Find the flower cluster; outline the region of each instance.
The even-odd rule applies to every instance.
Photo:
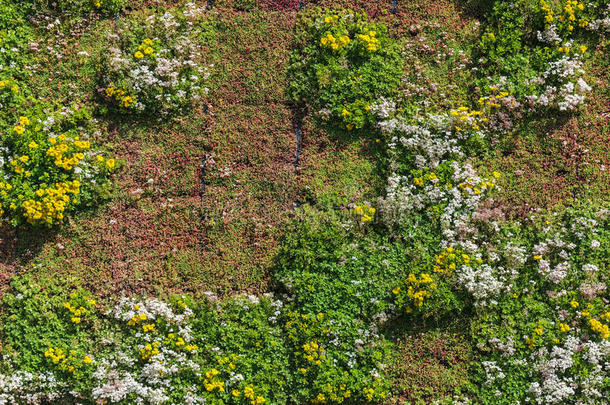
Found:
[[[60,113],[46,116],[20,116],[9,135],[5,137],[5,146],[0,149],[0,213],[6,214],[14,225],[24,222],[34,225],[51,226],[62,223],[65,214],[72,211],[81,204],[109,186],[108,176],[115,169],[115,161],[92,151],[88,136],[76,128],[69,129],[69,120],[71,116],[81,117],[87,120],[88,112],[68,109]]]
[[[353,212],[361,223],[365,223],[370,222],[373,220],[376,210],[376,209],[367,203],[357,205],[353,208]]]
[[[111,35],[111,40],[100,69],[101,82],[105,86],[99,89],[100,95],[118,111],[122,112],[172,114],[181,112],[198,105],[208,90],[203,84],[209,75],[207,68],[202,66],[199,47],[191,38],[195,35],[193,22],[202,17],[204,10],[190,3],[181,8],[158,16],[154,15],[144,20],[146,36],[135,43],[131,34],[135,29],[133,25],[141,22],[133,20],[119,24],[116,34]]]

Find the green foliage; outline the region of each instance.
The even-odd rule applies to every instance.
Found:
[[[288,71],[289,80],[288,93],[291,100],[296,103],[306,102],[311,109],[330,121],[331,125],[347,131],[362,129],[371,123],[370,105],[381,97],[390,97],[396,92],[400,83],[402,68],[402,60],[398,46],[388,35],[386,27],[382,24],[371,22],[365,14],[337,10],[324,11],[319,8],[313,8],[300,14],[296,29],[298,47],[291,55]]]
[[[408,265],[408,260],[403,254],[403,248],[367,229],[375,225],[360,222],[358,217],[346,218],[333,211],[321,211],[305,205],[299,212],[294,222],[290,225],[274,270],[274,276],[292,294],[302,311],[315,314],[319,312],[335,311],[356,319],[370,319],[374,316],[386,311],[391,300],[391,290]]]

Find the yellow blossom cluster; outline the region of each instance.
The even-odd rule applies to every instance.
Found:
[[[72,323],[76,324],[80,324],[84,316],[88,314],[91,308],[95,306],[95,300],[91,299],[79,300],[77,294],[73,293],[70,300],[65,302],[63,306],[70,314],[70,319]]]
[[[321,361],[325,358],[324,350],[323,352],[316,341],[311,341],[311,342],[304,344],[302,347],[304,351],[303,356],[307,361],[316,365],[321,365]]]
[[[78,136],[74,139],[68,138],[64,135],[59,135],[61,136],[49,138],[49,142],[53,145],[46,151],[46,155],[54,158],[54,164],[59,167],[69,171],[73,169],[79,162],[85,158],[83,151],[89,150],[91,144],[87,141],[81,141]]]
[[[433,266],[434,273],[452,274],[455,269],[463,264],[470,264],[472,260],[470,256],[458,248],[448,247],[435,257],[435,263]],[[479,264],[483,263],[481,258],[477,258],[473,260]]]
[[[331,49],[335,51],[341,50],[345,47],[350,43],[350,39],[348,35],[343,35],[336,37],[331,33],[327,33],[324,37],[321,38],[320,42],[323,46]]]
[[[35,193],[40,200],[31,199],[25,200],[22,204],[23,214],[29,224],[44,224],[51,225],[60,223],[64,216],[64,212],[70,200],[69,194],[76,195],[80,192],[80,183],[77,179],[73,181],[57,183],[53,186],[46,187],[44,184]]]
[[[219,377],[220,373],[217,369],[213,368],[205,373],[205,379],[203,379],[203,384],[206,390],[210,392],[217,390],[220,392],[225,392],[224,383]]]
[[[540,0],[540,7],[545,23],[545,28],[549,28],[551,24],[555,24],[562,31],[572,33],[576,27],[585,28],[590,23],[585,15],[585,3],[574,0],[567,0],[563,3],[559,12],[555,12],[552,7],[552,4],[547,3],[545,0]],[[566,50],[564,46],[564,50],[560,50],[559,52],[569,52],[569,48]]]
[[[375,208],[370,206],[370,205],[366,203],[361,205],[357,205],[353,210],[354,214],[358,216],[360,221],[364,223],[372,221],[373,218],[375,214],[376,210]]]
[[[0,91],[4,90],[5,91],[11,91],[16,94],[19,90],[19,86],[13,82],[12,82],[8,80],[0,80]]]
[[[138,58],[136,59],[141,59],[145,57],[145,56],[154,57],[155,53],[155,51],[153,47],[158,41],[153,40],[149,38],[146,38],[139,46],[137,51],[134,53],[134,57]]]
[[[60,348],[49,347],[44,353],[45,357],[50,359],[52,363],[56,365],[62,371],[66,371],[70,373],[74,373],[79,366],[89,364],[93,361],[91,357],[87,355],[81,358],[76,355],[76,351],[72,350],[68,352],[65,351]]]
[[[119,88],[117,89],[113,87],[109,87],[105,89],[105,93],[108,98],[113,99],[118,103],[119,107],[126,108],[130,108],[136,105],[136,100],[134,96],[127,94],[126,90]]]
[[[598,320],[594,318],[593,318],[589,321],[591,329],[595,332],[597,332],[600,334],[601,338],[606,339],[610,338],[610,330],[608,324],[604,324]]]
[[[413,170],[410,172],[414,175],[413,182],[417,187],[424,187],[425,184],[432,184],[436,187],[441,184],[435,172],[430,171],[425,173],[420,170]]]
[[[492,181],[487,181],[483,180],[477,183],[473,178],[468,178],[457,186],[462,189],[462,193],[465,194],[478,195],[485,191],[490,191],[496,184]],[[494,179],[498,179],[502,175],[498,172],[494,171],[492,174]]]
[[[324,388],[324,392],[320,392],[316,397],[311,400],[311,404],[326,404],[329,400],[333,403],[342,403],[346,400],[351,397],[352,393],[351,390],[347,389],[345,384],[340,384],[337,386],[332,386],[328,383]],[[366,395],[368,393],[368,389],[364,389]]]
[[[198,346],[195,344],[187,344],[185,340],[177,334],[173,333],[169,333],[163,343],[174,348],[188,352],[192,352],[197,350]]]
[[[131,326],[135,326],[142,322],[147,320],[148,316],[144,313],[140,313],[138,314],[134,314],[130,320],[128,321],[128,325]],[[135,305],[133,310],[137,311],[141,308],[140,307],[139,305]]]
[[[377,51],[379,46],[379,41],[377,37],[377,32],[373,30],[369,30],[363,33],[357,35],[360,42],[365,50],[372,53]]]
[[[160,342],[156,341],[155,342],[146,344],[143,348],[140,349],[140,356],[142,360],[148,360],[154,356],[160,353],[159,346],[160,348]]]
[[[238,356],[234,354],[230,354],[227,356],[218,356],[216,360],[219,366],[220,367],[224,368],[224,370],[228,373],[230,373],[234,371],[236,367],[235,363],[236,363],[239,357],[240,356]]]
[[[437,290],[437,285],[428,273],[422,273],[419,277],[413,273],[410,273],[407,279],[404,283],[406,287],[406,296],[409,303],[406,310],[410,314],[414,309],[411,304],[416,308],[421,307],[426,299],[430,298],[432,291]],[[392,290],[394,295],[400,295],[403,287],[397,287]]]

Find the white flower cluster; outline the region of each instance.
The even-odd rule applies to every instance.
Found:
[[[150,33],[148,53],[140,51],[137,45],[127,47],[125,38],[133,29],[126,23],[119,27],[118,34],[110,35],[111,43],[108,49],[103,80],[105,87],[100,89],[100,93],[111,102],[118,105],[120,109],[159,113],[163,115],[179,112],[200,103],[202,95],[207,94],[210,89],[201,86],[210,76],[208,68],[199,63],[202,58],[199,45],[190,39],[193,34],[193,22],[202,15],[205,9],[188,3],[183,11],[167,12],[160,16],[153,15],[147,19],[148,29]]]
[[[153,298],[142,300],[130,297],[121,297],[114,308],[110,310],[108,314],[121,321],[127,322],[136,316],[144,315],[146,319],[154,320],[162,317],[166,322],[177,325],[183,325],[193,314],[191,309],[185,306],[182,314],[177,314],[170,305],[163,301]]]
[[[591,91],[591,87],[586,83],[582,76],[584,72],[581,61],[577,54],[572,57],[566,55],[557,61],[550,63],[547,69],[543,73],[541,77],[535,78],[532,82],[540,85],[543,89],[542,94],[526,96],[526,98],[533,106],[556,107],[563,111],[575,110],[579,105],[584,104],[586,94]]]
[[[15,371],[9,374],[0,374],[0,405],[13,405],[25,403],[30,404],[38,404],[51,403],[61,398],[60,391],[61,386],[53,374],[49,372],[39,373],[33,373],[21,371]]]

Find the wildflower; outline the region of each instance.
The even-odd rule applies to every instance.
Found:
[[[137,50],[134,54],[134,56],[138,59],[140,59],[144,57],[144,54],[142,52],[138,51]]]
[[[113,169],[115,167],[115,163],[114,159],[111,158],[106,161],[106,165],[109,169]]]
[[[14,131],[18,134],[20,135],[24,133],[25,132],[25,128],[24,127],[20,125],[16,125],[14,128]]]
[[[83,362],[85,364],[89,364],[93,361],[92,360],[87,354],[83,359],[82,363]]]

